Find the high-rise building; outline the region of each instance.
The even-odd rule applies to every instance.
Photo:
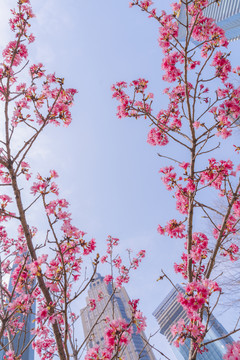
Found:
[[[0,347],[0,360],[4,359],[5,352],[9,349],[9,341],[12,341],[12,346],[15,352],[15,355],[18,355],[25,349],[21,357],[22,360],[34,360],[34,351],[31,344],[27,347],[27,346],[34,336],[31,334],[31,330],[35,328],[34,321],[35,315],[32,313],[27,316],[27,317],[23,328],[18,331],[11,339],[4,338],[2,341],[3,345],[7,345],[7,349],[3,350],[1,346]],[[11,277],[9,274],[7,277],[6,275],[4,281],[8,284],[8,288],[10,292],[14,289],[13,288],[11,281]],[[36,304],[34,303],[32,307],[32,311],[35,312],[36,310]],[[23,315],[20,315],[20,319],[21,317]]]
[[[240,0],[221,0],[218,4],[216,2],[212,4],[204,10],[204,15],[215,20],[217,25],[221,27],[225,32],[226,38],[231,41],[240,39]],[[180,13],[178,18],[181,23],[186,24],[186,5],[182,3]],[[179,35],[178,37],[181,41],[185,39],[185,35],[186,31],[184,26],[179,26]]]
[[[103,346],[104,340],[105,322],[102,320],[107,316],[111,319],[115,318],[116,319],[122,318],[129,322],[131,318],[131,312],[129,304],[128,305],[129,299],[127,292],[123,287],[116,292],[107,306],[103,315],[103,311],[112,293],[112,288],[111,284],[106,285],[101,274],[96,274],[94,280],[90,285],[88,292],[87,304],[89,303],[89,299],[97,299],[100,292],[104,298],[100,301],[96,301],[96,308],[91,311],[88,306],[81,310],[81,315],[85,339],[91,331],[91,335],[88,341],[87,347],[90,348],[96,345]],[[126,347],[123,354],[125,360],[139,360],[139,356],[141,360],[155,360],[155,357],[150,346],[143,340],[146,339],[144,332],[138,333],[135,323],[133,326],[133,332],[131,340]],[[90,329],[95,325],[93,330]]]
[[[188,360],[189,351],[190,345],[190,339],[187,339],[184,345],[180,345],[179,348],[173,346],[174,338],[171,332],[171,327],[179,320],[183,318],[186,324],[188,320],[186,312],[178,301],[177,298],[178,293],[184,291],[180,285],[176,285],[164,299],[153,313],[160,327],[160,333],[165,335],[174,353],[179,360]],[[233,339],[229,336],[218,341],[208,344],[207,347],[208,351],[197,355],[197,360],[222,360],[223,356],[227,350],[226,345],[232,343]],[[214,340],[215,339],[227,335],[227,331],[225,329],[213,315],[212,315],[209,322],[209,330],[205,338],[206,341]]]

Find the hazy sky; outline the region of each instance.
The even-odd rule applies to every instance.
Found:
[[[72,108],[73,122],[69,128],[61,128],[49,127],[34,150],[31,162],[35,170],[46,174],[48,170],[53,168],[58,171],[61,196],[65,196],[70,203],[74,224],[88,233],[89,237],[96,237],[100,253],[108,235],[121,238],[121,249],[130,248],[136,251],[146,248],[147,256],[139,270],[133,274],[131,283],[126,287],[130,297],[141,299],[141,307],[148,319],[149,327],[146,334],[156,331],[157,325],[151,314],[172,287],[166,282],[156,282],[163,267],[175,281],[182,281],[173,274],[172,264],[179,259],[183,245],[182,241],[161,237],[156,230],[159,223],[163,225],[171,218],[175,217],[175,204],[161,182],[159,171],[163,164],[162,160],[157,156],[157,151],[162,151],[147,144],[146,139],[149,126],[144,120],[124,119],[120,120],[115,116],[117,103],[111,98],[110,86],[115,82],[122,80],[129,82],[142,76],[149,80],[151,89],[155,94],[159,109],[166,106],[167,98],[162,96],[162,90],[168,85],[162,81],[161,61],[162,54],[157,42],[158,32],[158,25],[137,8],[128,9],[129,0],[32,0],[33,10],[37,17],[33,21],[33,29],[37,39],[31,47],[30,56],[33,63],[42,61],[49,72],[55,71],[57,76],[65,78],[65,84],[78,90],[74,107]],[[16,2],[12,0],[0,0],[1,11],[0,18],[0,49],[10,40],[7,22],[9,15],[8,9]],[[155,344],[160,346],[161,351],[170,351],[162,336],[158,335],[155,340]],[[233,43],[231,47],[233,61],[237,64],[237,43]],[[169,9],[170,1],[156,1],[156,5]],[[226,326],[231,326],[233,320],[232,316]]]

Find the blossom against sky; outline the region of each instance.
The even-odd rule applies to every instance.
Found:
[[[65,77],[66,86],[76,88],[78,92],[73,110],[73,123],[68,129],[51,127],[41,138],[41,143],[35,148],[31,163],[33,170],[47,173],[50,169],[55,168],[60,176],[59,182],[62,195],[70,202],[74,221],[79,228],[96,238],[99,252],[105,245],[105,240],[109,234],[120,238],[121,248],[146,249],[147,255],[139,269],[133,276],[131,283],[127,288],[130,297],[141,299],[140,306],[148,319],[149,327],[147,333],[153,332],[157,329],[157,325],[151,314],[171,288],[167,282],[156,282],[163,267],[174,280],[173,263],[179,259],[182,247],[182,241],[158,236],[157,228],[159,223],[166,223],[175,211],[175,204],[160,181],[161,175],[157,172],[166,164],[156,155],[160,150],[146,143],[149,126],[142,120],[116,119],[116,103],[111,97],[110,87],[114,82],[124,80],[129,82],[140,77],[149,79],[149,88],[154,92],[160,108],[165,107],[167,99],[161,94],[166,85],[162,80],[163,73],[161,67],[162,54],[157,42],[158,32],[158,25],[137,9],[129,9],[128,0],[79,1],[73,0],[32,0],[32,6],[37,18],[33,20],[33,31],[37,38],[30,51],[33,63],[42,61],[50,72],[55,71],[57,76]],[[10,15],[9,10],[16,2],[12,0],[0,0],[1,10],[0,33],[1,50],[10,39],[7,20]],[[233,63],[237,66],[237,42],[231,45]],[[170,0],[165,4],[161,1],[159,6],[169,9]],[[154,342],[160,341],[160,336]],[[174,152],[175,148],[168,151]]]

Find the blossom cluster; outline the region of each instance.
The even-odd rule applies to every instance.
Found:
[[[172,334],[175,339],[173,344],[177,347],[184,344],[187,338],[191,338],[194,339],[194,348],[198,350],[199,352],[203,352],[200,348],[202,342],[205,334],[205,327],[202,322],[200,316],[194,314],[191,318],[189,322],[187,323],[182,319],[179,320],[176,324],[172,326],[171,331]]]
[[[104,347],[100,349],[100,346],[96,346],[89,349],[85,357],[85,360],[110,360],[115,354],[119,354],[124,347],[128,344],[131,338],[132,332],[132,326],[125,321],[126,320],[119,318],[121,319],[112,320],[107,322],[104,337]]]
[[[179,222],[176,221],[178,220],[173,219],[169,221],[164,228],[159,225],[157,229],[157,231],[161,234],[159,235],[164,235],[165,233],[172,238],[182,238],[186,237],[185,230],[185,226],[183,223]]]
[[[116,288],[121,288],[123,284],[128,283],[130,278],[129,275],[130,270],[132,269],[136,270],[139,266],[140,263],[145,256],[145,250],[141,250],[137,253],[135,257],[132,258],[130,255],[132,250],[128,250],[129,256],[130,261],[128,266],[124,265],[122,258],[118,255],[114,257],[114,249],[119,243],[119,239],[108,236],[107,241],[107,248],[106,255],[101,256],[101,263],[108,263],[112,266],[117,270],[118,276],[114,279],[112,275],[109,274],[104,277],[104,283],[108,284],[114,281]]]
[[[234,173],[232,172],[233,168],[233,164],[231,160],[226,161],[222,160],[218,162],[213,158],[212,158],[207,161],[209,161],[209,165],[207,169],[206,170],[201,172],[200,179],[200,183],[205,185],[206,182],[207,186],[211,186],[215,188],[216,189],[220,190],[223,182],[229,175],[233,175]]]
[[[174,263],[174,268],[176,273],[180,273],[183,277],[185,279],[187,279],[187,269],[189,260],[191,260],[192,264],[192,271],[194,276],[196,280],[201,280],[205,269],[204,259],[206,259],[208,255],[209,251],[208,245],[209,241],[207,237],[204,233],[193,233],[192,236],[191,250],[190,250],[189,254],[185,253],[183,253],[181,257],[182,261],[182,263],[178,264]],[[185,249],[187,249],[187,240],[185,243]]]
[[[132,319],[134,324],[136,325],[137,329],[137,333],[140,333],[145,330],[146,326],[146,318],[141,311],[140,312],[137,308],[139,301],[139,299],[135,300],[130,300],[129,303],[132,313]]]
[[[204,304],[205,304],[209,301],[209,297],[215,292],[221,292],[221,289],[216,282],[206,279],[199,281],[194,281],[190,283],[189,283],[184,287],[185,293],[186,294],[182,294],[181,291],[178,296],[178,300],[190,316],[191,316],[199,311],[198,310],[202,308]]]
[[[130,87],[133,87],[134,91],[134,94],[138,94],[142,95],[141,100],[130,100],[130,97],[125,93],[124,89],[129,87],[126,82],[118,82],[111,87],[113,93],[112,97],[117,99],[120,103],[117,114],[118,118],[129,117],[133,117],[137,118],[141,116],[145,116],[145,113],[151,113],[151,100],[149,104],[148,100],[154,98],[152,93],[145,94],[145,91],[147,88],[148,81],[142,78],[137,79],[139,80],[134,80],[130,83]]]
[[[116,354],[120,355],[130,341],[135,330],[133,328],[133,323],[137,329],[136,333],[141,333],[145,329],[146,325],[146,319],[143,315],[141,311],[138,310],[138,304],[139,300],[129,300],[129,306],[131,311],[132,317],[126,321],[125,319],[113,319],[111,320],[107,317],[105,320],[106,324],[106,328],[104,334],[104,342],[101,347],[99,346],[95,346],[89,349],[85,357],[85,360],[97,360],[104,359],[109,360]],[[93,299],[89,299],[90,303],[90,309],[94,311],[96,301]]]
[[[238,360],[240,356],[240,341],[237,341],[232,344],[228,344],[227,347],[227,352],[223,357],[224,360]]]
[[[32,123],[35,121],[33,118],[32,113],[36,114],[35,115],[36,123],[41,126],[49,124],[60,125],[61,123],[67,126],[71,123],[71,117],[70,108],[73,103],[74,96],[76,93],[76,89],[63,89],[63,79],[57,78],[54,74],[46,75],[41,63],[30,67],[30,72],[32,79],[32,83],[29,87],[24,83],[20,88],[16,87],[16,92],[19,94],[20,98],[15,104],[12,120],[12,123],[14,127],[23,122]],[[38,88],[35,84],[38,79],[41,79],[42,88],[41,92],[38,92]]]
[[[2,53],[3,57],[3,62],[0,67],[0,78],[1,82],[0,91],[0,99],[3,101],[9,100],[13,94],[14,98],[18,98],[15,104],[12,119],[12,125],[15,127],[21,123],[25,123],[32,127],[33,122],[41,126],[51,123],[58,125],[63,124],[67,127],[71,122],[71,117],[70,108],[73,103],[73,98],[76,93],[76,89],[64,89],[63,85],[64,79],[56,77],[55,74],[46,74],[42,63],[34,64],[30,66],[30,83],[19,83],[15,86],[18,79],[17,74],[22,70],[16,71],[16,67],[22,66],[22,62],[28,60],[28,52],[27,47],[24,41],[27,39],[29,44],[34,41],[34,35],[28,32],[31,25],[30,21],[34,16],[29,0],[19,2],[19,10],[12,10],[13,17],[10,20],[10,26],[12,30],[16,35],[16,40],[10,41]],[[10,91],[6,91],[6,86],[8,86]]]
[[[233,262],[239,259],[239,248],[236,244],[232,243],[227,249],[225,248],[222,249],[221,255],[227,257],[225,256],[229,256],[230,260]]]
[[[204,306],[208,305],[210,296],[216,292],[221,292],[221,289],[216,282],[209,280],[205,279],[200,281],[194,281],[188,284],[184,288],[184,293],[179,292],[178,296],[178,300],[187,313],[189,318],[188,322],[186,322],[182,319],[172,326],[171,331],[174,338],[174,343],[178,348],[180,344],[183,345],[188,337],[194,339],[194,347],[197,351],[201,352],[205,350],[201,348],[201,346],[207,330],[205,325],[204,325],[198,311],[205,307]]]

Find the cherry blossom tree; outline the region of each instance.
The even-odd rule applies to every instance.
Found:
[[[214,20],[205,16],[204,10],[219,3],[219,0],[185,0],[172,4],[172,14],[168,14],[164,11],[160,12],[154,8],[152,1],[132,0],[129,7],[138,7],[160,26],[158,41],[164,55],[162,63],[163,80],[170,84],[164,92],[168,98],[168,106],[162,110],[154,100],[154,95],[149,89],[148,81],[142,78],[133,81],[129,84],[121,80],[112,86],[113,96],[118,102],[117,116],[148,120],[151,126],[147,139],[148,143],[153,146],[167,147],[166,153],[157,154],[168,163],[159,170],[162,180],[167,189],[175,199],[178,216],[172,219],[166,224],[160,224],[157,229],[160,235],[182,239],[184,251],[178,263],[174,264],[175,272],[182,276],[184,283],[184,293],[179,293],[178,300],[188,314],[188,321],[180,320],[173,326],[172,331],[176,346],[185,344],[186,340],[190,338],[189,360],[195,360],[198,353],[207,351],[206,346],[209,342],[205,338],[210,328],[210,318],[224,292],[218,284],[215,266],[218,257],[227,257],[232,262],[239,261],[239,242],[238,238],[240,214],[240,165],[237,155],[240,149],[238,144],[233,145],[229,140],[240,116],[240,87],[235,85],[231,78],[240,76],[240,67],[232,68],[229,58],[230,54],[227,50],[228,43],[223,30],[215,24]],[[240,359],[239,342],[228,348],[225,359]],[[226,205],[225,209],[217,209],[212,202],[213,196],[221,197]],[[204,224],[202,218],[213,227],[211,239],[203,232]],[[232,148],[232,159],[236,157],[236,164],[224,156],[224,145]],[[178,16],[181,9],[184,13],[185,21],[181,22]],[[180,27],[185,36],[183,41],[178,40]],[[238,325],[228,335],[240,330]],[[220,221],[216,222],[216,213]],[[162,278],[168,276],[164,273]]]
[[[172,6],[174,12],[170,15],[152,8],[152,1],[133,0],[129,5],[141,9],[160,25],[159,44],[164,54],[162,65],[164,73],[163,80],[174,84],[164,90],[170,101],[167,108],[157,111],[153,93],[148,91],[148,81],[141,78],[128,84],[122,81],[112,86],[113,95],[120,103],[117,114],[119,118],[128,117],[148,119],[152,127],[148,135],[148,143],[154,146],[169,146],[174,143],[179,159],[163,153],[159,156],[171,162],[160,169],[163,182],[175,198],[178,217],[158,226],[158,233],[183,240],[184,252],[174,268],[184,279],[184,293],[179,294],[179,301],[188,314],[189,322],[180,321],[172,327],[176,347],[190,339],[189,360],[195,360],[198,353],[205,351],[208,342],[205,338],[209,330],[211,315],[223,294],[216,278],[215,264],[218,256],[228,257],[233,262],[239,261],[239,251],[237,234],[239,230],[240,200],[239,163],[222,157],[223,153],[217,151],[231,136],[240,114],[240,89],[229,80],[230,76],[240,76],[240,68],[232,69],[227,50],[228,42],[222,29],[204,15],[204,9],[219,1],[212,0],[185,0],[186,23],[180,23],[177,16],[181,6],[175,2]],[[15,37],[2,52],[3,59],[0,66],[0,98],[3,111],[4,133],[0,140],[0,185],[5,191],[0,196],[0,255],[0,298],[1,302],[0,319],[0,344],[7,360],[19,359],[29,346],[33,347],[41,359],[79,359],[90,335],[85,339],[77,339],[75,329],[80,318],[80,313],[75,304],[84,293],[96,272],[99,261],[99,254],[94,255],[93,271],[87,278],[82,271],[83,264],[94,252],[96,244],[94,239],[86,240],[86,234],[72,224],[68,201],[60,197],[56,182],[57,172],[53,169],[45,176],[39,174],[29,187],[32,178],[29,155],[40,134],[49,126],[69,125],[72,119],[70,109],[74,101],[75,89],[64,89],[64,79],[48,73],[42,63],[30,64],[28,58],[28,46],[35,40],[30,31],[33,14],[29,0],[18,0],[9,23]],[[86,360],[119,358],[131,336],[133,323],[141,331],[145,326],[145,318],[139,310],[137,301],[131,301],[132,318],[127,322],[120,319],[107,319],[103,347],[95,346],[86,353]],[[107,307],[118,288],[129,281],[130,272],[138,267],[145,254],[142,249],[135,257],[130,253],[126,262],[114,252],[119,240],[110,236],[107,240],[107,248],[100,260],[111,268],[104,281],[112,284],[113,291],[107,302]],[[29,220],[32,211],[42,212],[46,218],[45,237],[38,236],[37,229]],[[239,359],[240,355],[239,341],[229,347],[225,360]],[[226,210],[215,209],[210,200],[213,195],[221,196],[225,200]],[[201,216],[213,226],[213,235],[211,240],[203,231],[202,221],[197,221]],[[33,312],[35,316],[35,324],[29,341],[26,335],[26,323]],[[178,38],[179,25],[185,29],[185,40],[181,43]],[[96,299],[89,299],[89,309],[93,311],[102,294]],[[25,339],[16,349],[14,342],[21,332]],[[236,143],[232,150],[236,158],[240,148]],[[222,218],[218,224],[214,219],[215,212]],[[240,331],[237,326],[229,334]],[[10,285],[5,279],[10,276]]]
[[[34,16],[29,0],[18,0],[10,21],[13,38],[2,52],[2,61],[0,65],[0,95],[3,124],[3,133],[0,140],[0,184],[3,191],[0,196],[0,314],[0,346],[6,360],[19,359],[31,345],[41,359],[51,359],[57,357],[61,359],[79,359],[88,339],[78,339],[75,331],[81,318],[77,303],[81,295],[85,298],[85,291],[95,275],[99,261],[99,254],[94,254],[96,244],[94,239],[86,240],[85,233],[72,224],[68,200],[59,197],[59,189],[56,183],[57,173],[54,169],[45,176],[38,174],[31,184],[32,175],[29,160],[29,155],[38,138],[48,126],[69,126],[72,120],[70,110],[77,90],[64,87],[64,79],[52,74],[48,74],[42,63],[32,64],[28,58],[28,47],[34,40],[34,35],[30,32],[31,22]],[[137,301],[132,301],[130,305],[132,310],[132,317],[129,322],[118,319],[109,319],[106,325],[104,358],[109,359],[120,354],[131,335],[133,322],[140,331],[145,327],[145,318],[137,308]],[[142,250],[136,255],[128,254],[128,263],[118,255],[114,256],[114,250],[118,243],[118,239],[108,236],[106,252],[101,261],[110,267],[110,274],[104,280],[112,283],[113,294],[106,300],[107,306],[117,289],[129,281],[130,271],[136,269],[146,253]],[[33,211],[40,217],[40,212],[45,216],[46,222],[40,233],[46,236],[38,235],[36,226],[32,225],[29,219]],[[87,259],[93,266],[92,274],[86,276],[82,268]],[[99,293],[99,299],[90,299],[88,306],[90,310],[94,309],[96,302],[102,299]],[[33,314],[35,321],[30,330],[27,324]],[[96,347],[92,352],[100,352]],[[95,258],[91,262],[90,255]]]

